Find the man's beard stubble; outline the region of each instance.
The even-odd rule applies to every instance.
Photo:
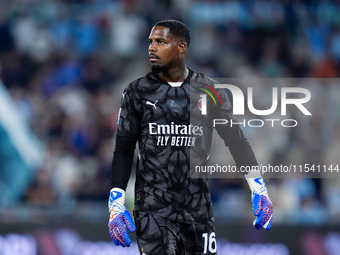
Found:
[[[157,74],[162,73],[160,72],[167,73],[172,67],[173,69],[174,64],[170,63],[168,64],[163,66],[159,65],[151,65],[151,68],[152,72],[157,73]]]
[[[152,72],[157,73],[157,74],[165,70],[164,66],[156,65],[152,65],[151,68]]]

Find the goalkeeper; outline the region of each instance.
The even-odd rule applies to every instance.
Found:
[[[217,249],[213,214],[207,178],[192,178],[190,174],[190,161],[201,165],[205,164],[209,157],[212,135],[212,131],[208,116],[202,118],[199,102],[199,89],[192,84],[191,79],[199,79],[213,87],[213,81],[205,75],[186,67],[185,55],[190,44],[190,33],[186,25],[176,20],[166,20],[157,23],[152,29],[149,36],[149,59],[151,66],[151,72],[129,84],[123,92],[111,173],[111,188],[109,202],[110,217],[109,222],[109,233],[114,243],[123,247],[130,246],[131,242],[128,231],[135,231],[140,254],[146,255],[195,254],[216,254]],[[238,167],[243,166],[257,166],[256,158],[247,140],[238,126],[219,125],[216,129],[230,151]],[[270,230],[272,222],[272,204],[269,198],[265,184],[261,176],[252,177],[244,174],[250,188],[255,218],[253,224],[256,229],[264,228]],[[137,141],[139,148],[139,152],[136,170],[134,221],[124,205],[125,191],[130,175]],[[217,90],[222,102],[217,111],[221,119],[233,119],[228,98],[224,90]],[[195,104],[190,104],[193,97],[197,100]]]

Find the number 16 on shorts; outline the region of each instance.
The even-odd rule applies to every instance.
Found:
[[[204,250],[203,254],[208,254],[208,250],[210,255],[210,253],[216,253],[217,247],[216,243],[215,232],[213,232],[209,234],[207,233],[203,233],[202,236],[204,239]]]

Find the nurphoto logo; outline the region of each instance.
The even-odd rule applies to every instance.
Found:
[[[253,87],[248,87],[247,90],[246,97],[243,91],[235,85],[229,84],[222,84],[216,83],[214,87],[204,84],[207,88],[199,88],[206,93],[206,94],[200,94],[199,106],[202,115],[208,115],[207,102],[207,95],[211,97],[216,107],[217,105],[217,101],[215,97],[219,100],[221,107],[223,102],[215,89],[228,89],[232,95],[232,112],[234,116],[245,116],[245,105],[248,111],[253,114],[259,116],[268,116],[275,113],[280,103],[280,116],[287,116],[287,105],[293,105],[305,116],[312,116],[311,112],[304,105],[309,102],[311,98],[311,94],[308,89],[299,87],[272,87],[271,100],[271,106],[267,109],[256,109],[254,105]],[[264,119],[262,117],[257,119],[252,119],[239,121],[223,119],[213,119],[213,126],[225,124],[234,125],[240,125],[252,127],[262,127],[265,123],[269,123],[273,128],[278,121],[284,127],[294,127],[298,125],[298,121],[295,119],[272,119],[268,118]]]

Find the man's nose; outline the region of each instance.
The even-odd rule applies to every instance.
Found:
[[[156,48],[154,43],[152,41],[149,45],[149,50],[148,48],[149,52],[153,52],[156,51]]]

